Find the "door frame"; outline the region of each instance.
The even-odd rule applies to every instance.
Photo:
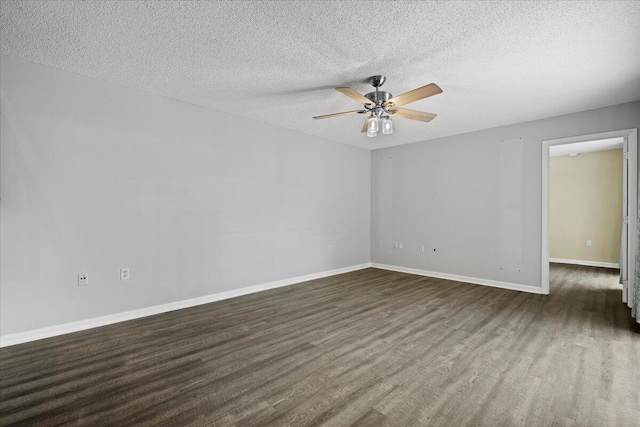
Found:
[[[637,241],[636,235],[638,207],[638,129],[629,129],[546,140],[542,140],[542,196],[541,247],[541,286],[542,294],[549,294],[549,179],[550,151],[551,146],[591,141],[595,140],[621,137],[626,139],[628,143],[628,183],[627,188],[629,220],[628,235],[628,248],[627,266],[629,270],[628,279],[630,287],[634,276],[632,269],[634,264]]]

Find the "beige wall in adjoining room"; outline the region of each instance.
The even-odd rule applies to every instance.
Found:
[[[550,165],[550,258],[619,263],[622,191],[622,149],[579,154],[574,157],[566,156],[552,157]],[[587,240],[592,240],[592,247],[587,247]]]

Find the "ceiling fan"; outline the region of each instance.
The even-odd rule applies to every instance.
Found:
[[[336,90],[363,104],[364,109],[317,116],[312,119],[322,119],[357,114],[371,114],[363,126],[361,132],[366,132],[368,137],[375,137],[381,128],[383,134],[393,134],[393,123],[390,116],[399,117],[426,122],[430,122],[437,115],[435,114],[402,108],[399,107],[440,93],[443,91],[435,82],[394,97],[391,93],[378,90],[387,81],[384,75],[375,75],[366,80],[374,87],[375,91],[363,95],[349,87],[337,87]]]

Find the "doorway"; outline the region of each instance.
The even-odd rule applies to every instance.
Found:
[[[542,215],[541,258],[541,286],[543,294],[549,294],[549,241],[550,225],[549,221],[550,211],[550,168],[551,146],[555,151],[562,150],[574,151],[577,146],[588,144],[593,141],[621,141],[623,150],[623,201],[622,205],[623,217],[622,222],[624,229],[622,237],[620,267],[623,280],[623,300],[625,302],[630,283],[634,279],[633,268],[635,259],[636,237],[636,223],[638,208],[638,200],[637,196],[638,182],[637,166],[638,160],[638,152],[637,129],[624,130],[557,139],[542,141]]]

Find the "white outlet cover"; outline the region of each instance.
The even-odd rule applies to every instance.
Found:
[[[420,252],[425,252],[425,247],[424,245],[420,245],[419,248]]]
[[[586,244],[588,247],[592,247],[592,240],[587,240]]]
[[[89,284],[88,280],[88,276],[89,275],[80,273],[79,275],[78,273],[78,286],[86,286]]]
[[[403,249],[403,244],[401,241],[399,244],[399,249]]]
[[[130,280],[130,269],[128,268],[123,268],[121,269],[120,270],[120,280],[123,281]]]

